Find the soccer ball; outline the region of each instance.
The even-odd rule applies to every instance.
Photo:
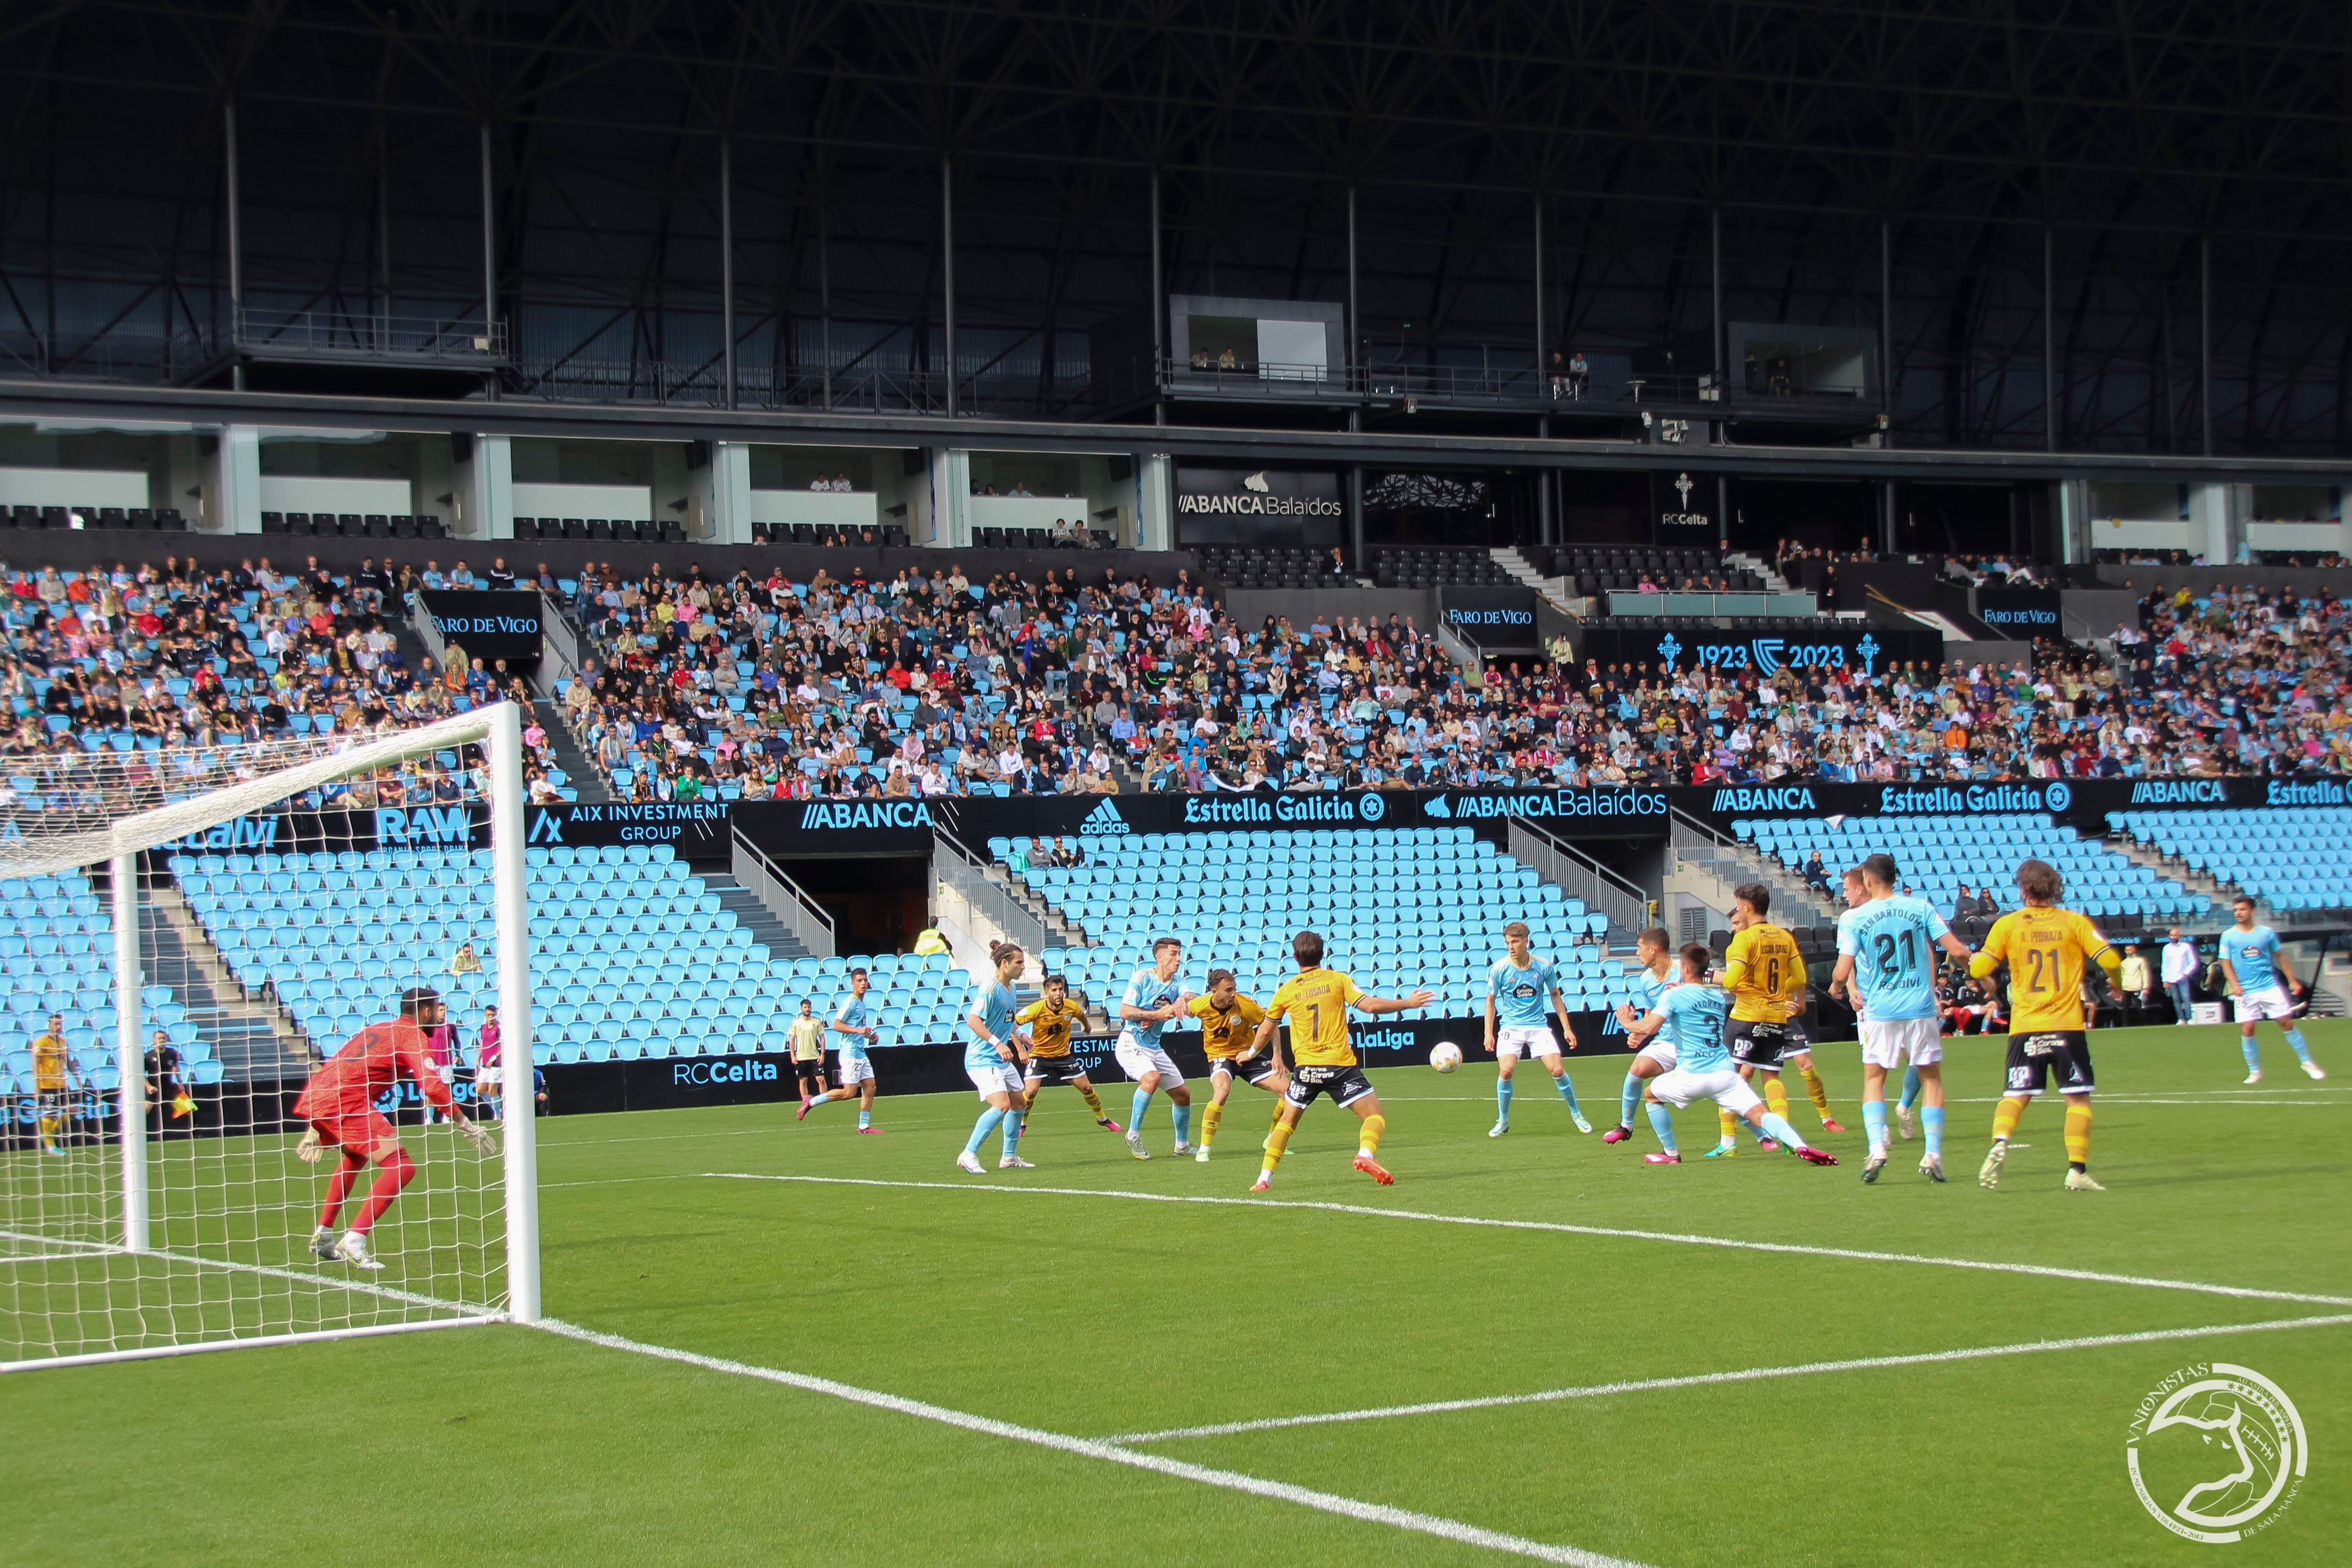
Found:
[[[1451,1073],[1464,1062],[1464,1054],[1461,1049],[1453,1043],[1441,1041],[1433,1048],[1430,1056],[1430,1066],[1439,1073]]]

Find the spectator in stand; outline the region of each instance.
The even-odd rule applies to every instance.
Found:
[[[2176,925],[2169,930],[2167,943],[2160,955],[2160,977],[2173,1009],[2175,1025],[2188,1025],[2193,1019],[2193,985],[2203,964],[2196,942]]]
[[[2117,988],[2126,1007],[2137,1013],[2144,1012],[2152,1007],[2153,982],[2149,965],[2137,942],[2126,945],[2118,977]]]

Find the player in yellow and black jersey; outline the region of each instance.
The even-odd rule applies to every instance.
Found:
[[[1345,973],[1322,967],[1325,943],[1312,931],[1297,934],[1292,946],[1300,971],[1278,988],[1257,1030],[1252,1052],[1270,1050],[1277,1024],[1289,1020],[1292,1069],[1280,1115],[1266,1143],[1262,1170],[1251,1190],[1265,1191],[1307,1106],[1318,1095],[1328,1095],[1338,1105],[1353,1110],[1361,1121],[1360,1149],[1353,1166],[1385,1186],[1394,1179],[1374,1158],[1385,1124],[1375,1092],[1356,1061],[1346,1016],[1350,1005],[1375,1016],[1428,1005],[1434,994],[1424,989],[1398,999],[1364,994]]]
[[[62,1015],[54,1013],[48,1016],[46,1030],[31,1041],[39,1141],[44,1154],[62,1155],[68,1152],[63,1145],[64,1132],[78,1083]]]
[[[1736,888],[1723,982],[1734,998],[1726,1041],[1743,1078],[1757,1080],[1769,1109],[1784,1119],[1788,1113],[1787,1097],[1780,1076],[1783,1064],[1796,1066],[1827,1132],[1843,1131],[1830,1113],[1825,1087],[1815,1069],[1802,1021],[1807,970],[1791,934],[1769,920],[1770,891],[1759,882]],[[1709,1157],[1729,1154],[1739,1118],[1722,1113],[1719,1143]]]
[[[1188,1003],[1188,1012],[1202,1022],[1203,1051],[1209,1061],[1213,1097],[1205,1112],[1202,1137],[1195,1150],[1196,1161],[1206,1164],[1232,1088],[1237,1079],[1256,1085],[1277,1096],[1276,1115],[1288,1081],[1277,1051],[1271,1046],[1255,1050],[1255,1032],[1265,1018],[1265,1009],[1252,998],[1240,993],[1233,972],[1220,968],[1208,972],[1208,992]]]
[[[1033,1046],[1025,1068],[1022,1112],[1024,1123],[1041,1088],[1048,1083],[1066,1083],[1079,1091],[1100,1126],[1116,1133],[1123,1129],[1109,1117],[1087,1073],[1084,1061],[1073,1055],[1071,1039],[1075,1025],[1085,1017],[1082,1009],[1069,998],[1066,978],[1059,973],[1046,975],[1042,998],[1019,1010],[1013,1021],[1026,1028]]]
[[[2092,1016],[2082,997],[2087,964],[2096,962],[2112,985],[2119,976],[2122,958],[2084,915],[2056,907],[2063,885],[2057,869],[2040,860],[2025,861],[2016,879],[2025,906],[1996,920],[1969,966],[1970,976],[1985,979],[2005,964],[2009,970],[2010,1030],[2004,1094],[1995,1113],[1992,1146],[1979,1174],[1981,1186],[1997,1187],[2012,1134],[2029,1101],[2053,1077],[2067,1103],[2064,1135],[2070,1166],[2064,1186],[2074,1191],[2105,1190],[2086,1174],[2094,1077],[2087,1040]]]

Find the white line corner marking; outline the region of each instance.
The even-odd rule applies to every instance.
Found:
[[[581,1342],[733,1375],[754,1378],[1001,1438],[1017,1441],[1288,1503],[1360,1521],[1413,1531],[1467,1545],[1578,1568],[1647,1568],[1637,1562],[1494,1531],[1457,1521],[1374,1503],[1124,1448],[1113,1443],[1049,1432],[829,1380],[635,1341],[551,1319],[540,1319],[532,1326]]]
[[[1285,1427],[1334,1424],[1556,1402],[1632,1393],[2125,1345],[2205,1336],[2352,1324],[2352,1313],[2120,1333],[1904,1354],[1745,1369],[1347,1411],[1277,1416],[1115,1436],[1101,1439],[1111,1444],[1130,1445],[1238,1434]]]
[[[1545,1221],[1461,1216],[1332,1202],[1034,1186],[994,1186],[962,1183],[709,1171],[710,1179],[941,1190],[985,1194],[1053,1196],[1339,1213],[1371,1218],[1479,1228],[1507,1228],[1844,1260],[1941,1267],[2201,1293],[2231,1298],[2352,1307],[2352,1297],[2347,1297],[2129,1275],[2026,1263],[1948,1258]]]

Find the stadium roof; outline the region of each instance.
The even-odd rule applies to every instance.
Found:
[[[952,195],[959,371],[992,380],[996,412],[1085,417],[1089,327],[1146,307],[1156,179],[1168,287],[1178,292],[1344,301],[1354,207],[1360,340],[1368,352],[1435,363],[1535,357],[1539,209],[1544,346],[1639,358],[1702,341],[1716,311],[1711,256],[1719,222],[1724,319],[1893,329],[1897,436],[1907,444],[2042,447],[2046,332],[2059,445],[2082,451],[2197,451],[2210,413],[2215,451],[2313,455],[2346,452],[2347,26],[2342,9],[2297,4],[1901,5],[1866,0],[1619,4],[957,3],[383,4],[63,0],[4,23],[10,156],[0,225],[0,361],[70,375],[184,377],[220,343],[227,300],[224,127],[236,105],[245,304],[289,319],[457,319],[482,311],[481,152],[488,141],[504,382],[514,393],[625,402],[698,400],[721,356],[720,138],[727,143],[739,360],[778,398],[830,348],[846,380],[885,363],[920,375],[943,350],[943,193]],[[2200,346],[2210,332],[2211,408],[2199,402]]]

